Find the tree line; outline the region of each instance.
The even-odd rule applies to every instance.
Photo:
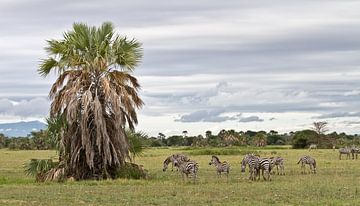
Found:
[[[219,133],[214,134],[210,131],[206,131],[204,135],[189,136],[187,131],[183,131],[182,134],[167,136],[160,132],[156,137],[150,136],[143,132],[134,132],[130,130],[125,131],[129,140],[130,149],[129,151],[134,157],[141,153],[142,149],[146,147],[179,146],[205,147],[208,146],[215,147],[238,146],[253,146],[262,147],[268,145],[292,145],[293,148],[307,148],[311,144],[316,144],[320,148],[329,148],[356,145],[360,145],[360,139],[357,134],[351,135],[344,133],[333,132],[326,134],[327,130],[326,127],[316,127],[322,125],[315,121],[312,128],[299,131],[280,134],[279,132],[272,130],[268,132],[264,131],[236,131],[233,129],[227,130],[223,129]],[[3,134],[0,134],[0,148],[4,148],[24,150],[41,150],[56,149],[58,144],[56,128],[52,122],[48,120],[49,128],[44,130],[36,131],[31,132],[27,137],[7,137]]]

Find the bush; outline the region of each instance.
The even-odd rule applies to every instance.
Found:
[[[136,179],[147,179],[148,176],[147,171],[142,168],[142,166],[132,163],[130,163],[126,162],[125,165],[119,168],[116,175],[118,179],[119,178]]]
[[[41,182],[45,181],[47,176],[47,173],[51,170],[58,166],[58,163],[52,161],[52,159],[31,159],[29,163],[25,164],[24,167],[26,175],[36,177],[36,181]]]

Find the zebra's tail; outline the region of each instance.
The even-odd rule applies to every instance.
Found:
[[[297,163],[298,165],[301,161],[301,157]]]

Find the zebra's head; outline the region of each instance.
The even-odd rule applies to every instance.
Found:
[[[163,171],[165,172],[167,169],[168,168],[168,164],[164,162],[163,165]]]
[[[178,162],[175,158],[173,162],[175,167],[179,167],[180,166],[179,161]]]
[[[220,161],[218,157],[216,156],[212,156],[212,158],[210,162],[209,161],[209,165],[215,164],[215,165],[219,163],[220,163]]]
[[[169,164],[172,160],[171,156],[172,157],[171,155],[170,157],[166,158],[163,163],[163,171],[165,172],[167,169]]]
[[[248,155],[246,155],[243,159],[241,163],[241,172],[245,172],[247,160],[248,159]]]

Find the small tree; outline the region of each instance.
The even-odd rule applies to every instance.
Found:
[[[328,126],[328,122],[322,121],[318,122],[313,122],[313,126],[310,128],[313,130],[318,134],[321,135],[328,131],[327,126]]]

